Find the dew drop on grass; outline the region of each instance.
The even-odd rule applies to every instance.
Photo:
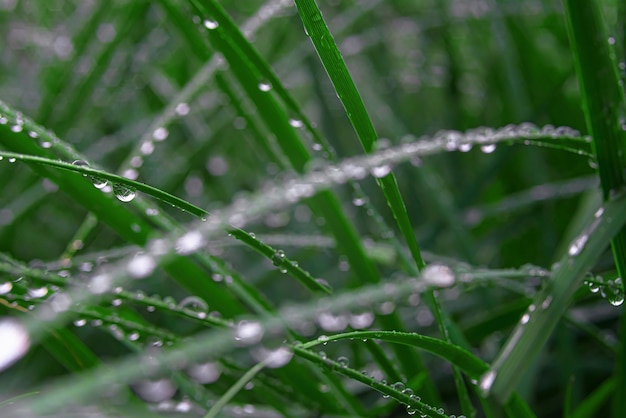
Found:
[[[131,201],[135,198],[136,194],[135,189],[120,184],[113,184],[113,192],[119,201],[127,203]]]
[[[298,119],[291,118],[290,120],[289,118],[289,123],[292,127],[297,128],[302,128],[304,125],[302,121]]]
[[[194,312],[197,317],[201,319],[206,318],[207,314],[209,308],[207,303],[199,297],[195,296],[188,296],[180,301],[177,306],[178,308],[183,309]]]
[[[387,175],[391,172],[391,167],[388,165],[383,165],[381,166],[375,167],[371,169],[371,173],[374,177],[379,178],[385,177]]]
[[[337,362],[341,368],[347,368],[349,364],[349,360],[348,358],[344,356],[340,356],[337,360]]]
[[[162,402],[173,397],[177,390],[176,386],[168,379],[161,379],[157,380],[145,380],[132,384],[131,386],[135,393],[142,399],[148,402]]]
[[[233,332],[233,338],[239,343],[243,345],[248,345],[255,344],[261,341],[263,337],[264,333],[264,329],[260,323],[256,321],[252,321],[242,320],[236,326]]]
[[[488,144],[486,145],[482,145],[480,148],[483,153],[489,154],[494,152],[496,148],[496,145],[494,144]]]
[[[272,261],[273,265],[278,267],[283,265],[285,261],[285,254],[283,250],[278,250],[273,254],[272,259]]]
[[[154,270],[156,266],[156,262],[151,255],[143,254],[138,254],[129,262],[127,266],[127,270],[131,277],[138,279],[144,278],[151,274]]]
[[[190,112],[190,108],[188,104],[184,102],[183,102],[176,104],[175,110],[176,114],[180,116],[184,116],[188,114]]]
[[[203,22],[203,26],[208,29],[211,30],[213,30],[219,27],[219,23],[216,21],[205,19]]]
[[[12,290],[13,286],[11,282],[6,282],[1,284],[0,285],[0,295],[9,293]]]
[[[440,264],[430,264],[422,271],[421,278],[429,285],[440,287],[448,287],[454,285],[455,279],[454,272],[447,266]]]
[[[73,321],[74,326],[78,327],[82,327],[86,325],[87,322],[86,319],[78,319]]]
[[[28,295],[33,298],[41,298],[45,297],[48,293],[49,289],[45,286],[38,288],[29,288],[27,291]]]
[[[187,374],[196,382],[202,384],[207,384],[212,383],[218,380],[221,374],[221,370],[218,363],[208,362],[206,363],[190,365],[186,370]]]
[[[205,245],[205,241],[203,235],[198,231],[189,231],[179,238],[176,242],[176,251],[180,254],[185,255],[190,254],[198,250]]]
[[[0,321],[0,341],[2,342],[0,345],[0,371],[5,369],[12,365],[15,361],[19,360],[28,350],[30,346],[30,339],[26,329],[17,319],[11,318],[2,318]]]
[[[481,376],[479,383],[479,388],[483,397],[487,397],[489,394],[494,381],[497,375],[496,371],[490,370]]]
[[[583,234],[576,238],[572,243],[568,250],[568,254],[571,256],[577,256],[582,251],[586,244],[589,237],[588,233],[583,233]]]
[[[252,355],[255,360],[260,362],[264,362],[266,367],[271,368],[279,368],[284,366],[288,364],[291,360],[293,356],[293,351],[286,346],[282,346],[275,349],[267,349],[263,347],[259,347],[252,352]]]
[[[269,92],[272,88],[272,87],[271,83],[267,82],[260,82],[258,85],[259,90],[263,92]]]
[[[89,167],[89,164],[84,160],[76,160],[72,162],[73,165],[81,167]],[[88,174],[83,174],[84,177],[88,176],[86,175]]]
[[[153,131],[152,137],[153,137],[155,141],[164,141],[169,135],[169,131],[164,127],[159,127]]]

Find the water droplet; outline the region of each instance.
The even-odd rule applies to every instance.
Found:
[[[28,350],[30,346],[30,339],[26,329],[16,318],[7,318],[0,319],[0,340],[3,344],[0,344],[0,371],[6,369],[23,356]]]
[[[90,178],[95,188],[100,189],[102,189],[106,187],[108,183],[109,182],[105,179],[95,176],[91,176]]]
[[[365,329],[371,326],[374,320],[374,314],[371,312],[364,312],[357,314],[353,314],[350,319],[350,326],[354,329]]]
[[[113,186],[113,191],[118,200],[122,202],[130,202],[135,198],[136,194],[135,190],[133,188],[123,185],[115,183]]]
[[[272,88],[272,87],[271,83],[267,82],[260,82],[258,85],[259,90],[263,92],[269,92]]]
[[[349,360],[348,358],[344,356],[340,356],[337,360],[338,363],[340,367],[345,368],[347,368],[349,364]]]
[[[571,245],[568,250],[568,254],[571,256],[575,256],[579,254],[583,249],[586,244],[589,237],[587,233],[583,233],[583,234],[576,238]]]
[[[455,279],[454,272],[447,266],[439,264],[430,264],[422,271],[421,278],[428,284],[433,286],[444,287],[448,287],[454,285]]]
[[[176,243],[176,251],[180,254],[186,255],[194,252],[198,250],[205,245],[205,241],[203,235],[198,231],[189,231],[179,238]]]
[[[273,350],[267,349],[263,347],[259,347],[252,352],[252,355],[254,359],[260,362],[264,362],[267,368],[279,368],[284,366],[289,363],[293,356],[292,350],[285,346],[282,346],[278,348]]]
[[[241,320],[237,325],[233,333],[234,339],[241,344],[246,345],[256,344],[256,343],[260,342],[264,334],[264,330],[262,326],[259,322],[255,321],[251,321]]]
[[[496,378],[497,374],[494,370],[490,370],[481,376],[479,383],[479,388],[483,397],[487,397]]]
[[[298,119],[295,119],[291,118],[293,119],[289,119],[289,123],[292,127],[297,128],[302,128],[304,125],[302,121]]]
[[[485,144],[487,145],[482,145],[480,148],[482,152],[488,154],[493,153],[496,149],[496,145],[494,144]]]
[[[188,114],[190,110],[190,108],[188,104],[183,102],[176,104],[175,110],[176,114],[180,116],[184,116]]]
[[[98,274],[91,279],[88,287],[91,293],[97,294],[101,294],[106,292],[112,287],[113,283],[113,277],[107,274]]]
[[[2,284],[0,284],[0,295],[9,293],[12,289],[13,286],[11,282],[6,282]]]
[[[128,273],[135,279],[145,278],[152,273],[156,266],[156,262],[154,258],[150,255],[142,254],[137,255],[128,263],[127,268]]]
[[[45,286],[38,288],[29,288],[27,291],[28,295],[33,298],[41,298],[45,297],[48,293],[48,288]]]
[[[172,398],[177,390],[176,386],[168,379],[161,379],[157,380],[145,380],[131,385],[132,388],[137,395],[142,399],[148,402],[161,402]]]
[[[388,165],[383,165],[381,166],[375,167],[371,169],[371,173],[374,177],[379,178],[385,177],[387,175],[391,172],[391,167]]]
[[[81,167],[89,167],[89,163],[84,160],[76,160],[72,162],[73,165]],[[87,174],[83,174],[83,176],[87,177]]]
[[[16,162],[16,158],[10,158],[8,159],[9,163],[14,163]]]
[[[273,254],[272,259],[272,263],[276,266],[278,267],[282,265],[285,261],[285,254],[283,250],[278,250]]]
[[[73,321],[74,326],[78,327],[82,327],[86,325],[87,322],[86,319],[78,319]]]
[[[178,308],[183,309],[194,312],[197,318],[203,319],[206,318],[208,309],[209,309],[208,304],[204,300],[199,297],[195,296],[188,296],[180,301],[177,306]]]
[[[213,30],[219,27],[219,23],[216,21],[205,19],[203,22],[203,26],[208,29],[211,30]]]
[[[218,380],[221,374],[221,370],[219,364],[211,362],[200,364],[195,364],[186,369],[187,374],[195,381],[201,384],[205,384],[212,383]]]
[[[394,383],[390,386],[395,390],[401,392],[405,389],[405,384],[402,382],[399,381]]]
[[[156,129],[155,129],[152,135],[155,141],[164,141],[169,135],[169,131],[164,127],[160,127]]]
[[[530,319],[530,314],[526,313],[521,317],[520,322],[523,326],[524,325],[528,323]]]

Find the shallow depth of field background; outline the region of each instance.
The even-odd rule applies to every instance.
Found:
[[[188,102],[174,103],[175,97],[205,66],[212,54],[187,2],[104,1],[38,1],[0,0],[0,99],[55,134],[102,169],[146,183],[211,211],[295,175],[278,149],[277,141],[227,65],[219,67]],[[454,0],[386,1],[319,0],[319,6],[345,60],[380,138],[378,148],[390,147],[444,130],[464,131],[481,126],[495,127],[531,122],[537,125],[567,126],[588,134],[561,1]],[[441,153],[395,166],[394,172],[418,242],[427,259],[462,268],[514,269],[551,268],[567,250],[590,208],[601,203],[595,161],[563,150],[517,144]],[[91,269],[139,250],[100,221],[78,245],[73,239],[89,213],[77,200],[21,163],[12,163],[0,161],[0,252],[30,267],[88,277]],[[614,373],[620,309],[583,287],[536,362],[530,363],[518,391],[539,417],[563,416],[567,397],[576,406]],[[246,36],[336,153],[339,160],[364,153],[294,6],[287,6]],[[493,360],[540,284],[539,279],[494,277],[477,285],[463,284],[435,293],[443,308],[457,324],[476,355],[487,362]],[[359,281],[343,253],[336,248],[326,220],[314,214],[306,200],[268,214],[242,228],[285,254],[315,278],[323,278],[336,291],[354,288]],[[358,182],[365,199],[343,184],[332,188],[385,283],[405,276],[397,250],[387,239],[393,233],[401,237],[384,197],[372,176]],[[267,259],[224,232],[203,250],[225,262],[274,306],[309,302],[316,298]],[[40,344],[0,376],[0,401],[25,393],[70,372]],[[133,352],[105,326],[76,317],[65,326],[105,364]],[[382,315],[397,312],[407,330],[441,338],[432,312],[419,299],[372,307],[371,311]],[[449,363],[428,354],[422,354],[443,404],[446,415],[461,414]],[[134,281],[124,288],[179,301],[192,294],[158,267],[148,280]],[[160,309],[154,312],[125,301],[140,317],[181,337],[194,335],[205,327]],[[365,409],[381,416],[404,416],[405,408],[370,389],[341,378]],[[214,400],[223,394],[252,363],[248,354],[239,348],[224,359],[243,368],[223,366],[222,377],[204,386]],[[345,357],[353,368],[381,374],[378,365],[356,341],[324,346],[323,351],[332,358]],[[267,2],[246,0],[220,2],[241,29]],[[244,388],[224,411],[225,416],[247,416],[243,406],[276,402]],[[288,111],[312,157],[310,169],[328,164],[327,155]],[[341,412],[302,402],[295,396],[293,416],[342,416]],[[609,249],[598,260],[589,277],[617,275]],[[159,209],[183,226],[195,220],[191,215],[156,200]],[[190,40],[163,4],[173,5],[198,36]],[[599,1],[609,28],[616,28],[616,1]],[[334,331],[313,320],[304,334],[306,340]],[[269,388],[288,386],[297,385],[267,370]],[[0,315],[17,315],[10,299],[1,296]],[[167,124],[153,128],[167,105],[176,109]],[[177,403],[188,395],[180,387],[171,399]],[[141,138],[149,138],[148,144],[131,159]],[[380,214],[390,230],[380,229],[374,217]],[[607,416],[611,402],[607,400],[597,416]],[[10,274],[0,273],[0,283],[16,280]],[[138,343],[147,343],[151,337],[140,333]],[[100,304],[114,311],[110,298]],[[187,416],[204,416],[196,407]],[[482,414],[476,394],[472,401]],[[127,205],[112,198],[112,205]],[[367,329],[380,329],[376,321]]]

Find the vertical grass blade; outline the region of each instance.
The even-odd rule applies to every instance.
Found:
[[[335,41],[329,29],[315,0],[296,0],[295,2],[306,32],[310,38],[325,68],[350,121],[365,151],[370,153],[374,151],[378,136],[368,114],[360,94],[351,76]],[[382,176],[377,176],[379,184],[396,221],[407,243],[418,268],[422,269],[425,265],[410,222],[395,176],[391,172]]]
[[[564,0],[568,25],[568,30],[581,92],[583,108],[587,126],[593,138],[592,148],[596,156],[604,200],[608,199],[612,193],[623,188],[626,183],[624,172],[626,157],[626,136],[624,130],[626,126],[626,111],[622,89],[619,84],[617,64],[613,59],[612,47],[615,43],[615,38],[609,36],[606,29],[599,2],[591,1]],[[622,229],[611,241],[614,260],[619,274],[622,279],[626,278],[626,229]],[[626,316],[623,309],[620,322],[621,347],[615,371],[618,387],[626,386],[626,344],[622,341],[626,336]],[[626,416],[626,398],[618,393],[614,398],[615,416]]]

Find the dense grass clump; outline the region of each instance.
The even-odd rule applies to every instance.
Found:
[[[88,416],[309,417],[571,417],[626,416],[626,322],[623,314],[626,243],[624,56],[624,3],[616,0],[492,0],[368,1],[62,0],[35,2],[0,0],[0,37],[4,40],[0,64],[0,417]]]

